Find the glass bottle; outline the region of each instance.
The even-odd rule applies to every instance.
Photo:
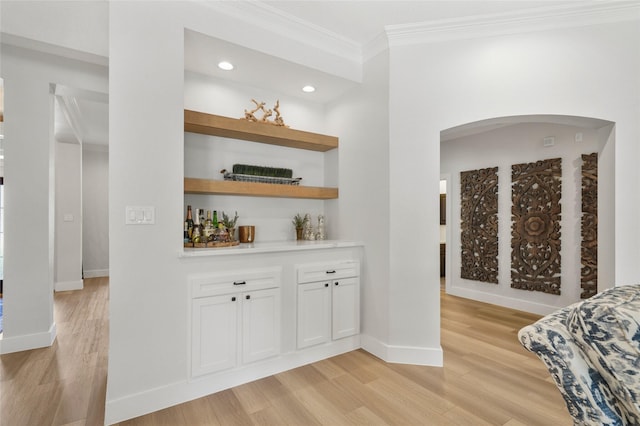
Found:
[[[202,239],[202,231],[200,222],[199,217],[199,209],[196,209],[196,213],[192,232],[192,237],[191,239],[193,243],[198,243],[203,242]]]
[[[191,239],[189,235],[188,223],[185,219],[184,223],[183,240],[184,243],[188,243],[192,240]]]
[[[192,236],[193,226],[194,224],[192,216],[192,210],[191,205],[187,205],[187,212],[186,223],[188,234],[189,240],[191,240]]]
[[[204,230],[204,236],[207,242],[212,240],[211,236],[213,231],[213,224],[211,218],[211,211],[207,209],[206,221],[205,219]]]

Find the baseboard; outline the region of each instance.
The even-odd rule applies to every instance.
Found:
[[[109,277],[109,269],[97,269],[95,270],[84,270],[83,273],[84,278],[85,278]]]
[[[83,280],[76,280],[74,281],[56,282],[54,285],[54,290],[57,292],[63,291],[82,290],[83,288]]]
[[[363,349],[388,363],[406,364],[430,366],[443,367],[443,349],[439,346],[436,348],[407,346],[389,345],[378,340],[370,336],[362,334],[361,337],[361,344]]]
[[[56,338],[56,325],[55,321],[47,332],[37,333],[27,335],[8,337],[3,335],[2,339],[0,339],[0,354],[5,354],[51,346]]]
[[[560,309],[561,307],[549,305],[512,298],[499,295],[476,291],[468,289],[464,289],[457,287],[446,287],[447,294],[491,304],[535,314],[540,315],[547,315]]]
[[[335,341],[329,344],[317,346],[298,351],[292,352],[237,368],[217,373],[202,376],[114,399],[107,400],[105,406],[105,424],[110,425],[209,395],[214,393],[318,361],[347,352],[358,349],[360,345],[359,335]]]

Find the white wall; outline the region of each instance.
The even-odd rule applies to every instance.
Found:
[[[46,43],[49,51],[56,51],[58,46],[75,51],[76,55],[85,59],[106,58],[108,42],[108,26],[107,15],[108,3],[101,1],[81,1],[77,2],[57,1],[2,1],[2,32],[11,36],[22,38],[26,44],[32,44],[26,40],[34,40],[40,43]],[[36,8],[38,13],[33,13]]]
[[[181,117],[184,107],[229,116],[238,115],[254,96],[273,103],[273,94],[227,84],[222,87],[183,73],[183,35],[185,27],[208,34],[221,29],[216,23],[221,17],[193,4],[158,3],[146,4],[114,2],[110,6],[110,145],[109,149],[110,233],[110,344],[106,418],[110,422],[183,401],[202,391],[201,387],[187,383],[187,275],[192,272],[227,267],[219,258],[180,260],[185,203],[191,199],[182,195],[185,158],[193,154],[189,150],[202,143],[199,136],[184,136]],[[369,67],[369,86],[360,94],[349,94],[328,109],[281,98],[285,120],[293,127],[329,134],[337,132],[341,140],[340,153],[331,153],[325,158],[323,178],[327,185],[340,184],[340,200],[326,202],[330,236],[337,228],[340,238],[362,239],[373,246],[366,253],[364,280],[371,280],[375,292],[364,296],[363,330],[371,336],[370,344],[382,355],[401,361],[411,357],[426,360],[421,347],[426,326],[437,320],[437,311],[425,310],[423,294],[408,307],[402,303],[413,296],[405,292],[395,308],[405,312],[404,322],[395,324],[394,334],[403,334],[391,344],[389,301],[389,251],[388,144],[386,99],[387,69],[385,55]],[[272,218],[286,227],[292,212],[306,202],[290,204],[285,200],[262,201],[201,197],[204,208],[221,205],[223,209],[236,210],[243,218],[251,206],[258,206],[254,221],[269,208],[274,210]],[[124,226],[124,211],[126,205],[147,205],[156,207],[156,224],[149,226]],[[424,287],[419,280],[402,287],[401,292]],[[236,25],[233,34],[242,38],[243,28]],[[267,238],[280,238],[284,226]],[[336,177],[334,164],[336,155],[340,158]],[[309,179],[321,179],[314,171]],[[441,360],[438,342],[436,360]],[[210,167],[203,162],[201,172]],[[232,25],[227,19],[222,26]],[[363,292],[369,291],[366,281]],[[213,144],[226,143],[216,139]],[[186,391],[175,393],[177,387]],[[268,38],[264,33],[260,42]]]
[[[608,190],[599,190],[598,195],[598,291],[616,286],[615,270],[616,266],[616,225],[615,221],[616,209],[616,195],[625,197],[624,193],[610,189],[615,187],[616,178],[615,157],[615,124],[598,130],[598,140],[605,143],[599,155],[598,188],[604,188]],[[599,167],[603,163],[612,167]]]
[[[181,118],[183,114],[183,26],[175,3],[158,3],[114,2],[110,4],[109,99],[109,207],[110,337],[107,395],[105,417],[108,424],[122,415],[115,406],[129,396],[185,380],[187,371],[187,286],[184,270],[178,259],[181,241],[183,214],[183,124]],[[155,224],[143,226],[125,225],[125,206],[155,206]]]
[[[82,209],[83,213],[82,254],[83,269],[85,278],[109,276],[109,234],[108,211],[108,148],[104,146],[98,146],[84,143],[82,153]]]
[[[76,144],[56,142],[55,147],[55,195],[55,282],[54,287],[55,291],[77,290],[83,288],[82,273],[82,253],[83,249],[82,224],[82,150],[80,143]]]
[[[398,65],[403,60],[393,47],[390,52],[389,113],[389,200],[390,209],[389,230],[390,279],[389,284],[390,344],[422,351],[423,364],[442,365],[442,350],[440,346],[439,249],[439,142],[439,132],[432,128],[424,128],[433,107],[427,96],[417,100],[423,77],[404,77],[405,70]],[[403,66],[414,68],[413,60],[404,58],[407,62]],[[412,108],[411,103],[421,104]]]
[[[640,31],[637,21],[524,34],[391,47],[391,136],[392,178],[391,205],[434,226],[421,237],[434,244],[415,247],[402,263],[414,277],[434,277],[429,289],[430,308],[437,311],[438,292],[435,267],[438,213],[436,203],[428,206],[413,200],[437,199],[437,177],[431,177],[431,170],[439,170],[440,151],[439,132],[444,129],[489,118],[517,115],[554,114],[601,118],[615,123],[615,281],[617,285],[640,281],[639,248],[636,242],[640,237],[640,230],[636,218],[640,203],[636,188],[640,182],[637,164],[640,130],[638,96],[640,92]],[[421,272],[414,266],[425,259],[435,259],[427,271]],[[403,187],[393,185],[395,176],[412,183]],[[435,321],[429,328],[429,335],[436,337],[439,327]],[[404,231],[391,233],[399,242]],[[468,156],[478,155],[474,149]]]
[[[55,325],[53,321],[54,245],[54,210],[55,188],[54,182],[53,97],[50,93],[50,83],[57,83],[107,92],[106,68],[36,53],[3,45],[0,54],[5,95],[5,224],[4,295],[4,328],[3,339],[0,343],[0,352],[5,353],[50,345],[55,336]],[[3,22],[9,17],[3,14]]]
[[[338,217],[338,233],[342,238],[363,241],[365,248],[365,258],[362,266],[361,315],[362,347],[384,359],[393,358],[394,347],[389,344],[389,243],[389,169],[388,154],[389,150],[388,123],[388,53],[384,52],[366,62],[363,71],[363,84],[328,106],[329,125],[333,133],[340,135],[339,169],[329,174],[339,177],[340,200],[328,202],[328,217]]]
[[[441,173],[449,174],[450,236],[447,248],[447,292],[452,294],[540,314],[546,314],[580,299],[580,255],[581,233],[580,227],[581,213],[581,154],[599,153],[603,150],[604,142],[599,140],[599,132],[594,129],[547,123],[518,124],[479,134],[441,142]],[[561,206],[561,296],[511,288],[511,165],[532,162],[552,158],[562,158]],[[467,280],[460,277],[461,258],[460,253],[460,172],[498,166],[498,240],[499,244],[498,259],[498,284]],[[549,136],[555,137],[555,146],[543,147],[543,139]],[[599,186],[600,193],[605,194],[615,189]],[[575,133],[582,133],[583,142],[575,142]],[[606,164],[600,167],[606,172]]]

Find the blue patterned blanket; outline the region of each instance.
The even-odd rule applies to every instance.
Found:
[[[519,331],[519,339],[523,346],[538,356],[548,369],[564,399],[575,425],[640,425],[640,285],[614,287],[588,299],[571,305],[545,317]]]

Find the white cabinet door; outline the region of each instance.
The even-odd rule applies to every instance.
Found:
[[[276,355],[280,353],[280,332],[281,328],[280,319],[280,289],[274,288],[275,289],[261,290],[244,293],[242,295],[242,313],[243,321],[242,326],[243,346],[242,344],[243,363],[247,363],[256,361]]]
[[[332,339],[334,340],[354,335],[359,333],[359,282],[358,278],[343,278],[345,279],[336,280],[331,283],[332,287]]]
[[[192,299],[192,377],[219,371],[236,366],[237,355],[238,315],[239,297],[238,294]]]
[[[298,348],[303,348],[330,341],[331,305],[331,290],[329,286],[329,281],[319,282],[298,285],[297,342]]]

